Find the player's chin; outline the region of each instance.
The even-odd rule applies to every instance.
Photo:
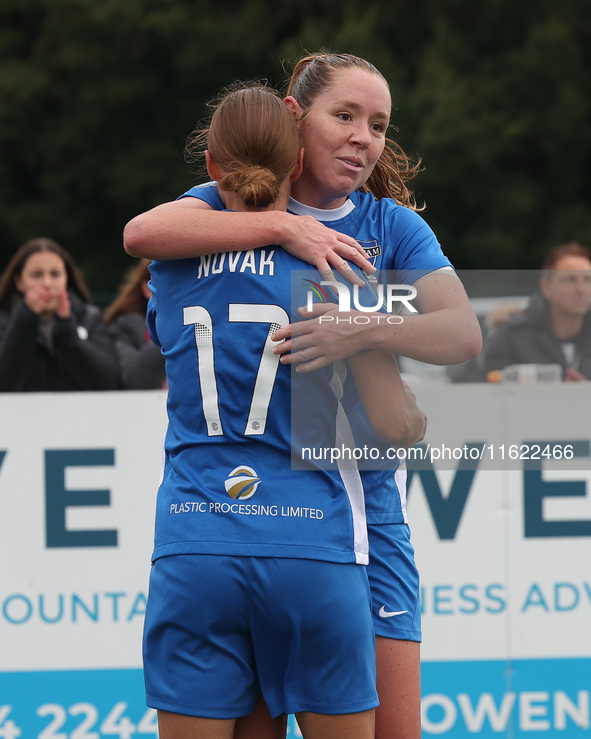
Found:
[[[365,170],[354,171],[352,170],[344,177],[343,194],[346,189],[346,194],[347,196],[352,192],[362,187],[368,178],[369,175],[365,174]]]
[[[344,167],[340,166],[333,170],[333,174],[329,176],[330,181],[325,182],[325,191],[331,193],[332,199],[337,200],[348,197],[352,192],[362,186],[368,177],[364,170],[355,171],[349,167]]]

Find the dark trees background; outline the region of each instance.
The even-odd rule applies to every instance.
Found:
[[[246,2],[199,0],[0,0],[0,269],[19,245],[32,236],[51,236],[67,247],[83,270],[97,302],[109,300],[131,260],[123,251],[121,234],[127,219],[163,201],[173,199],[200,178],[182,159],[186,137],[206,112],[205,103],[224,85],[236,79],[267,78],[275,87],[283,88],[283,63],[295,60],[306,49],[328,48],[362,55],[378,66],[390,83],[395,107],[392,118],[397,138],[408,152],[422,156],[425,169],[415,181],[416,195],[428,204],[424,214],[455,266],[464,269],[536,269],[548,248],[573,238],[591,247],[591,4],[586,0],[478,0],[425,0],[413,3],[396,0],[250,0]]]

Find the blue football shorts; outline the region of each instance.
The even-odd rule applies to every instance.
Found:
[[[410,530],[408,524],[368,524],[369,546],[369,562],[367,569],[372,601],[372,615],[376,635],[394,639],[415,641],[420,642],[422,638],[421,625],[420,590],[419,574],[414,559],[414,551],[410,539]]]
[[[206,555],[176,555],[159,558],[152,567],[144,631],[144,674],[148,707],[180,714],[219,719],[234,718],[250,714],[261,691],[272,716],[308,711],[326,714],[346,714],[368,710],[378,705],[375,683],[375,637],[371,618],[369,589],[365,566],[299,559]]]

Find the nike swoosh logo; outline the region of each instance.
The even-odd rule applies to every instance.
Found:
[[[383,618],[389,618],[395,616],[401,615],[408,612],[407,610],[399,611],[387,611],[385,606],[382,606],[379,611],[379,616]]]

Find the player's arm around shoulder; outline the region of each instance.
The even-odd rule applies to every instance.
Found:
[[[133,257],[156,259],[184,258],[199,255],[197,251],[200,247],[201,237],[196,237],[208,216],[204,215],[212,212],[211,206],[203,200],[191,197],[163,203],[131,219],[124,228],[123,239],[125,251]],[[210,253],[207,249],[201,248],[201,254]]]
[[[355,283],[355,276],[345,259],[350,260],[363,270],[375,271],[362,248],[352,237],[333,230],[311,217],[294,215],[282,210],[234,212],[213,207],[207,202],[196,195],[187,195],[175,201],[165,203],[135,217],[125,226],[123,238],[125,251],[134,257],[164,260],[192,258],[225,251],[242,251],[277,243],[295,256],[314,266],[325,276],[332,278],[332,268],[343,270],[344,277]]]

